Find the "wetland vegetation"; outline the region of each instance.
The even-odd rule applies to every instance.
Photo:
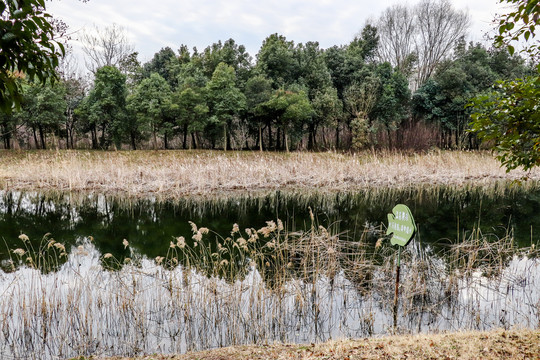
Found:
[[[283,154],[188,152],[71,152],[2,153],[0,222],[5,248],[0,251],[2,264],[0,316],[3,325],[1,354],[17,358],[134,355],[157,352],[169,354],[240,344],[284,342],[309,343],[338,338],[360,338],[383,334],[436,332],[446,330],[486,330],[516,326],[534,328],[539,324],[538,238],[536,234],[540,192],[535,173],[503,172],[489,154],[464,152],[340,154]],[[419,228],[418,236],[403,254],[398,328],[392,327],[395,251],[385,237],[385,216],[398,201],[411,207]],[[254,180],[248,174],[271,174],[278,183],[272,186],[269,181],[246,192]],[[147,171],[136,180],[118,175],[142,172],[149,163],[163,173]],[[293,184],[279,183],[294,171],[298,174]],[[317,186],[313,186],[315,171],[327,177]],[[412,187],[413,179],[436,178],[435,185],[420,181]],[[245,169],[246,176],[237,176],[232,169]],[[186,195],[197,182],[201,191]],[[163,191],[147,192],[161,182]],[[394,169],[387,178],[379,168]],[[380,181],[369,187],[369,182],[378,175]],[[236,189],[228,184],[247,182]],[[530,180],[517,183],[526,174]],[[140,189],[132,192],[134,180]],[[219,182],[212,174],[223,174]]]
[[[349,154],[332,152],[318,153],[231,152],[209,151],[125,151],[111,152],[89,151],[17,151],[0,153],[0,184],[4,189],[17,190],[63,191],[76,192],[81,191],[129,197],[154,197],[162,199],[182,199],[196,195],[215,198],[232,193],[241,194],[280,189],[304,192],[317,189],[323,192],[336,191],[354,191],[379,187],[400,188],[436,185],[450,185],[458,187],[479,186],[486,188],[497,187],[501,182],[517,180],[527,177],[533,180],[540,180],[540,172],[537,168],[526,172],[518,169],[507,172],[489,152],[445,151],[435,149],[424,153],[372,151]]]
[[[285,345],[267,346],[276,343],[298,343],[283,356],[361,358],[365,347],[377,358],[400,354],[406,357],[539,357],[537,330],[540,326],[540,282],[537,215],[540,209],[538,138],[538,45],[526,45],[519,56],[512,44],[521,37],[534,39],[539,1],[502,0],[514,7],[512,14],[498,15],[494,49],[464,41],[470,18],[466,12],[454,9],[448,0],[424,0],[413,6],[392,5],[375,21],[365,25],[349,44],[322,49],[318,42],[296,43],[275,32],[264,40],[255,60],[232,39],[215,43],[201,52],[181,44],[177,54],[168,47],[157,52],[152,60],[141,65],[122,28],[115,25],[81,36],[93,79],[82,77],[69,67],[62,38],[67,26],[46,14],[44,1],[3,3],[0,83],[0,176],[0,235],[6,248],[0,249],[0,357],[10,359],[44,359],[171,354],[246,344],[265,344],[265,351],[255,347],[204,352],[203,358],[221,358],[227,354],[271,357]],[[398,304],[393,304],[396,251],[389,243],[383,220],[398,201],[411,207],[420,231],[403,253]],[[412,335],[446,331],[490,331],[445,339],[422,335],[423,350],[406,343]],[[340,338],[359,338],[406,333],[408,338],[318,343]],[[503,171],[488,152],[440,151],[491,148],[509,171]],[[129,149],[184,149],[185,151],[115,151]],[[395,349],[394,341],[409,348],[404,352]],[[329,151],[318,153],[293,152],[289,150]],[[7,149],[40,149],[44,151],[11,151]]]

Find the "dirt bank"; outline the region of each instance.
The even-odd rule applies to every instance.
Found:
[[[540,359],[540,330],[498,330],[490,332],[463,332],[429,335],[394,336],[353,340],[333,341],[321,344],[291,345],[239,346],[173,356],[156,355],[134,358],[109,358],[109,360],[197,360],[238,360],[251,359],[255,360],[270,359],[324,359],[328,360],[381,359],[529,359],[533,360]]]

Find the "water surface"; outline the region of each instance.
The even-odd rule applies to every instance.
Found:
[[[289,231],[302,231],[311,228],[310,209],[314,212],[316,225],[321,225],[351,239],[359,238],[366,228],[378,228],[385,226],[386,216],[396,204],[403,203],[411,208],[419,230],[416,240],[436,247],[465,237],[479,227],[483,233],[503,237],[509,231],[513,231],[515,239],[522,247],[538,242],[540,235],[535,230],[540,228],[540,188],[522,188],[515,186],[487,191],[481,188],[458,189],[449,187],[369,190],[352,193],[283,193],[278,191],[259,196],[237,196],[233,198],[188,198],[177,201],[157,201],[153,199],[122,199],[93,194],[87,195],[63,193],[57,194],[6,192],[0,193],[0,235],[4,243],[0,247],[0,258],[7,259],[7,249],[20,247],[19,234],[26,234],[36,246],[47,232],[57,241],[71,246],[86,238],[92,238],[98,250],[121,258],[126,252],[122,243],[125,238],[140,254],[151,258],[166,253],[171,240],[179,236],[190,239],[192,234],[190,222],[209,228],[219,236],[227,237],[235,223],[242,229],[263,227],[268,220],[281,219]]]

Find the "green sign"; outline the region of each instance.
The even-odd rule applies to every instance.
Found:
[[[398,204],[392,209],[392,213],[388,215],[388,226],[386,234],[393,234],[391,241],[392,245],[406,246],[414,236],[417,230],[411,211],[406,205]]]

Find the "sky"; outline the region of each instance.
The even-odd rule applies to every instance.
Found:
[[[85,3],[74,0],[53,0],[46,3],[48,12],[67,23],[72,35],[72,48],[80,64],[82,53],[80,45],[76,40],[81,32],[94,26],[105,27],[115,24],[123,27],[139,56],[141,63],[148,62],[161,48],[169,46],[176,52],[182,43],[190,49],[196,47],[200,51],[219,40],[224,41],[232,37],[237,44],[244,45],[251,56],[255,57],[264,39],[271,34],[278,33],[297,43],[304,43],[310,41],[318,41],[321,49],[349,43],[368,21],[375,19],[387,8],[394,4],[406,2],[397,0],[257,0],[162,0],[158,1],[126,0],[91,0]],[[468,40],[481,41],[485,32],[492,32],[494,15],[502,9],[498,0],[450,0],[455,9],[468,11],[471,18],[471,26]],[[420,0],[409,0],[408,5],[416,4]]]

